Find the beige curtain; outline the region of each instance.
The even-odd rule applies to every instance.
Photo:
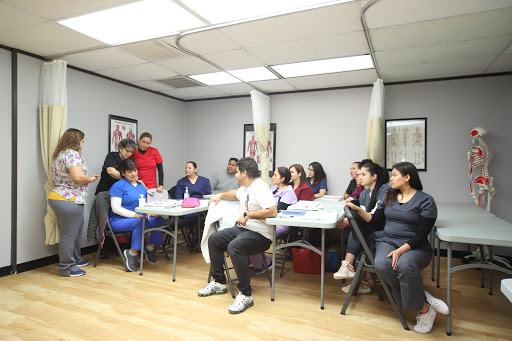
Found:
[[[261,179],[266,182],[270,188],[271,183],[269,175],[269,162],[267,149],[270,132],[270,98],[260,92],[254,90],[250,92],[251,96],[253,115],[253,122],[255,130],[256,138],[258,144],[260,159]]]
[[[378,79],[373,85],[374,85],[372,92],[370,103],[369,113],[367,125],[366,148],[366,157],[373,160],[376,164],[382,164],[383,140],[383,124],[384,94],[384,87],[382,79]]]
[[[40,88],[39,122],[40,128],[40,137],[42,157],[44,168],[47,176],[47,180],[44,186],[47,196],[54,187],[51,171],[52,159],[52,155],[57,145],[59,139],[66,129],[67,125],[67,107],[66,70],[67,62],[60,60],[50,62],[46,62],[42,64]],[[47,213],[44,219],[46,234],[45,244],[48,245],[59,243],[60,239],[58,220],[55,214],[47,204]]]

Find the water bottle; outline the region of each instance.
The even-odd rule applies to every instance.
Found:
[[[144,207],[146,202],[146,199],[145,199],[143,194],[141,194],[139,200],[138,198],[139,202],[139,207]]]
[[[189,198],[190,196],[189,192],[188,191],[188,187],[185,187],[184,199],[185,198]]]

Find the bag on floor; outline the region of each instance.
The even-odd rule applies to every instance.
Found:
[[[292,248],[292,253],[294,272],[298,273],[321,274],[321,256],[313,251],[308,249],[302,248]],[[325,250],[325,260],[327,260],[328,250]]]

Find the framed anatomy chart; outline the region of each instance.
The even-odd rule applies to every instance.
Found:
[[[118,143],[123,139],[128,138],[132,139],[137,143],[138,130],[137,132],[138,125],[137,120],[132,119],[113,115],[109,115],[109,152],[116,151],[118,150]]]
[[[394,164],[403,161],[407,161],[413,163],[419,171],[426,171],[427,169],[427,118],[416,118],[412,119],[397,119],[385,121],[385,147],[386,169],[391,170]]]
[[[253,124],[244,124],[244,144],[243,157],[250,157],[257,161],[259,171],[261,170],[259,149]],[[269,173],[271,178],[274,172],[275,168],[275,160],[276,152],[275,148],[276,140],[276,124],[271,122],[270,127],[269,140],[267,146],[267,151],[269,159]]]

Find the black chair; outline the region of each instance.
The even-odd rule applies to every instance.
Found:
[[[131,232],[119,232],[115,233],[112,229],[108,221],[107,221],[105,225],[104,232],[105,237],[108,237],[107,236],[111,238],[114,244],[126,270],[127,272],[131,271],[127,267],[125,258],[122,251],[121,250],[118,242],[116,237],[119,236],[131,236]],[[103,245],[103,243],[99,243],[95,258],[94,265],[94,267],[97,267],[98,261],[100,257],[100,253]]]
[[[373,282],[376,284],[378,279],[383,288],[405,330],[410,330],[389,289],[386,283],[382,279],[374,267],[375,261],[374,256],[367,243],[349,207],[344,207],[345,214],[349,221],[354,234],[354,238],[362,244],[363,250],[353,281],[356,285],[351,285],[348,293],[345,299],[344,304],[340,313],[345,315],[345,313],[351,298],[356,294],[365,272],[369,272],[371,274]],[[375,285],[380,300],[384,299],[378,290],[377,285]]]
[[[286,262],[288,253],[288,247],[284,247],[286,248],[278,250],[276,252],[276,264],[272,265],[275,266],[279,265],[281,267],[280,276],[281,277],[283,277]],[[276,236],[275,246],[278,246],[282,244],[286,244],[289,243],[290,239],[290,233],[288,232],[289,233],[281,234]],[[266,252],[264,253],[271,256],[273,252]],[[266,263],[266,258],[265,261]]]

